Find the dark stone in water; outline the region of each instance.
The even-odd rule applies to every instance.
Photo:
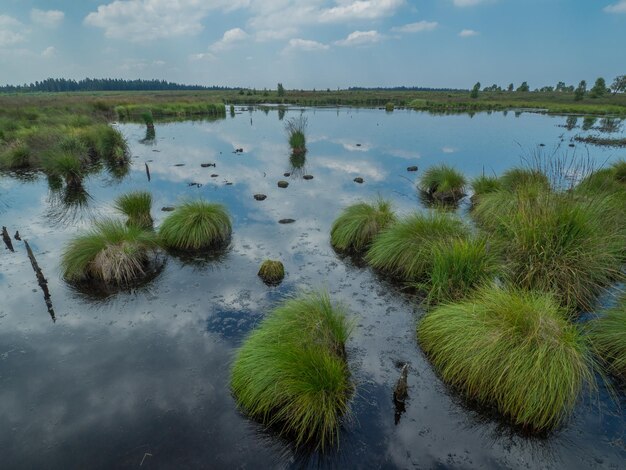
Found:
[[[231,182],[227,182],[224,184],[229,185],[233,185],[233,183]]]
[[[173,165],[176,167],[181,167],[186,165],[184,163],[181,163]]]
[[[407,171],[412,172],[418,171],[418,167],[416,166],[409,166],[407,169]]]
[[[362,144],[358,143],[357,142],[356,147],[361,147]]]
[[[189,185],[187,186],[192,187],[194,186],[199,188],[203,185],[201,183],[191,182],[187,184]]]
[[[19,231],[16,231],[15,236],[14,234],[14,239],[18,241],[21,241],[21,237],[20,236]]]
[[[280,182],[279,180],[277,184],[279,188],[286,188],[290,185],[289,184],[287,181],[281,180]]]
[[[216,164],[214,163],[203,163],[202,162],[201,167],[205,168],[212,167],[216,167]]]
[[[361,177],[355,177],[353,181],[359,184],[362,184],[364,181],[365,180]]]
[[[266,199],[267,197],[266,195],[262,194],[255,194],[254,197],[254,199],[258,201],[262,201]]]
[[[541,147],[545,147],[545,144],[544,143],[540,143],[539,146]]]
[[[571,143],[570,142],[569,147],[575,147],[575,144]]]
[[[285,172],[284,175],[284,177],[290,177],[291,175],[291,173],[289,172]]]
[[[310,180],[314,178],[313,175],[305,175],[304,174],[303,179],[307,180]]]
[[[290,224],[295,222],[295,219],[287,218],[283,219],[280,219],[278,222],[278,223],[283,224]]]
[[[170,212],[175,210],[175,207],[169,206],[165,206],[164,208],[163,206],[161,210],[165,212]]]
[[[217,174],[211,174],[211,177],[214,178],[220,176]]]

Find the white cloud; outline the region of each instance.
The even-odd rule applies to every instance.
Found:
[[[617,3],[606,6],[603,10],[608,13],[626,13],[626,0],[619,0]]]
[[[458,35],[465,38],[467,37],[471,37],[479,35],[480,33],[474,30],[468,29],[462,29],[464,30],[460,31]]]
[[[421,32],[432,31],[438,27],[438,22],[432,21],[420,21],[418,22],[412,23],[401,26],[393,27],[392,30],[393,32],[406,33],[414,33]]]
[[[328,45],[312,40],[308,40],[299,38],[295,38],[290,40],[288,44],[283,51],[283,53],[288,53],[296,51],[320,51],[329,49]]]
[[[116,0],[108,4],[98,6],[97,11],[88,14],[84,20],[85,24],[103,29],[106,37],[141,42],[162,38],[167,38],[197,34],[203,29],[202,20],[213,10],[219,9],[229,11],[249,5],[251,0],[213,0],[209,2],[201,0]]]
[[[340,46],[353,46],[376,43],[382,40],[383,36],[375,30],[368,31],[355,31],[349,34],[346,39],[340,40],[334,43]]]
[[[42,51],[41,56],[44,58],[52,58],[56,56],[57,51],[55,47],[51,46],[49,46],[44,50]]]
[[[225,32],[220,40],[211,45],[209,49],[214,52],[217,52],[229,49],[235,44],[244,40],[248,38],[248,34],[244,30],[240,28],[234,28]]]
[[[398,8],[404,5],[405,0],[362,0],[356,1],[342,0],[338,0],[340,4],[338,6],[322,10],[319,16],[320,22],[336,22],[359,19],[376,19],[394,14]]]
[[[11,46],[23,41],[25,37],[22,33],[23,25],[16,19],[6,15],[0,15],[0,48],[2,47]]]
[[[488,0],[453,0],[454,5],[460,7],[472,6],[487,2]]]
[[[31,21],[36,24],[46,27],[53,28],[59,26],[63,21],[65,16],[64,12],[57,10],[50,10],[46,11],[35,8],[31,10],[30,15]]]
[[[269,29],[263,30],[258,31],[255,36],[257,41],[262,42],[274,40],[279,40],[286,39],[293,36],[297,33],[297,29],[292,27],[289,27],[276,30]]]

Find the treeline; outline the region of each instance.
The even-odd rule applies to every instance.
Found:
[[[163,80],[146,80],[138,79],[134,80],[114,79],[110,78],[98,79],[87,78],[77,81],[72,79],[58,78],[49,78],[42,81],[37,81],[33,83],[20,85],[8,85],[0,86],[0,92],[65,92],[88,91],[151,91],[174,90],[232,90],[228,87],[193,85],[187,85],[170,82]]]
[[[459,89],[449,88],[443,88],[421,87],[417,87],[397,86],[395,87],[349,87],[347,91],[434,91],[443,92],[464,91]]]

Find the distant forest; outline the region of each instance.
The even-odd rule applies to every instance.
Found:
[[[134,80],[114,79],[109,78],[103,79],[96,79],[88,78],[77,81],[76,80],[60,78],[49,78],[42,81],[37,81],[34,83],[19,85],[10,85],[0,86],[0,92],[64,92],[87,91],[149,91],[172,90],[226,90],[233,89],[228,87],[193,85],[186,85],[174,83],[163,80],[146,80],[138,79]]]

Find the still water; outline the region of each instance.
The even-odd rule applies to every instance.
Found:
[[[392,200],[399,214],[423,209],[414,184],[424,168],[445,161],[470,177],[501,172],[536,153],[585,157],[600,165],[626,155],[626,151],[570,144],[572,137],[602,123],[525,113],[436,116],[403,110],[308,109],[308,151],[305,162],[291,161],[281,111],[243,108],[222,121],[156,124],[156,138],[146,140],[144,125],[120,124],[133,155],[131,172],[121,180],[104,173],[90,177],[85,185],[89,195],[84,204],[68,205],[59,194],[50,191],[45,176],[27,180],[0,175],[0,223],[29,241],[48,280],[57,322],[49,316],[22,242],[14,241],[16,253],[0,250],[0,455],[2,468],[298,468],[303,466],[337,468],[622,468],[626,458],[623,390],[611,401],[604,387],[581,402],[566,427],[545,438],[529,438],[518,434],[489,413],[467,404],[439,381],[415,340],[415,324],[423,313],[411,298],[368,269],[338,256],[329,245],[329,227],[344,205],[381,196]],[[239,413],[228,388],[229,368],[236,348],[275,303],[300,289],[326,287],[334,300],[347,304],[355,326],[347,351],[357,391],[352,403],[352,416],[341,432],[339,449],[324,456],[303,454]],[[234,218],[233,237],[229,250],[215,259],[168,259],[161,274],[145,287],[103,298],[75,291],[60,279],[59,259],[66,241],[98,218],[115,215],[111,206],[115,196],[130,189],[145,189],[153,192],[155,224],[168,215],[160,209],[197,196],[226,205]],[[410,363],[409,398],[404,415],[395,416],[391,392],[404,362]],[[266,257],[285,262],[286,279],[279,288],[267,288],[255,274]],[[300,109],[289,109],[284,119],[299,116]],[[257,192],[268,195],[262,203],[252,198]],[[287,189],[276,187],[279,179],[290,181]],[[412,164],[420,167],[417,173],[406,172]],[[292,224],[278,224],[278,220],[295,219]]]

